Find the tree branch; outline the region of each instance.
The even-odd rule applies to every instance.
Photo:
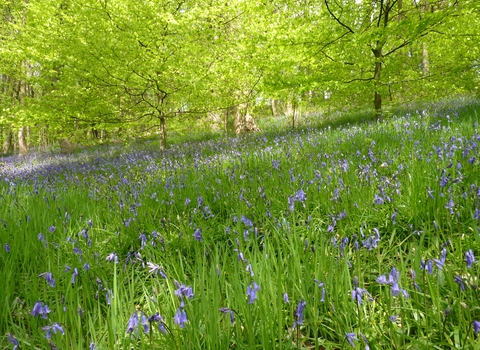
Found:
[[[327,0],[324,0],[326,5],[326,7],[328,11],[335,21],[339,23],[342,26],[347,29],[350,33],[354,34],[354,31],[347,25],[340,21],[340,19],[334,15],[332,11],[331,11],[329,7],[328,2]]]

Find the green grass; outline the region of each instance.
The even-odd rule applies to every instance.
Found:
[[[272,131],[233,138],[211,138],[173,144],[165,153],[157,152],[155,142],[138,143],[126,149],[101,147],[69,156],[40,154],[6,160],[0,175],[0,244],[11,248],[0,255],[1,279],[0,348],[13,348],[7,337],[13,334],[22,348],[43,349],[54,345],[60,349],[87,349],[93,341],[96,349],[352,349],[345,334],[356,333],[355,347],[377,349],[479,349],[480,345],[471,323],[480,319],[478,262],[467,268],[465,254],[470,248],[477,258],[480,253],[479,221],[480,187],[478,106],[470,103],[432,108],[425,114],[405,111],[380,123],[353,123],[326,126],[304,126],[294,130]],[[156,322],[146,322],[150,331],[145,334],[141,320],[158,312],[163,317],[164,335]],[[47,304],[51,311],[45,318],[30,315],[37,301]],[[47,340],[44,326],[60,325],[64,329]],[[174,320],[180,310],[189,318],[182,329]],[[179,285],[192,288],[193,297],[179,296]],[[52,288],[40,274],[51,271],[56,285]],[[140,323],[128,333],[129,321],[136,313]],[[252,303],[246,289],[260,286]],[[377,278],[393,273],[389,284],[381,284]],[[302,300],[306,304],[301,318],[295,315]],[[432,273],[421,268],[423,262],[432,262]],[[354,290],[362,295],[361,304],[351,298]],[[118,255],[118,263],[106,259],[112,252]],[[193,236],[201,228],[202,242]],[[443,247],[446,251],[445,261],[440,261]],[[465,291],[454,279],[461,278]],[[75,267],[79,273],[72,284]]]

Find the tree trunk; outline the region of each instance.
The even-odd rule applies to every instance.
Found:
[[[18,133],[19,151],[20,155],[25,155],[28,151],[26,136],[26,127],[24,126],[19,129]]]
[[[241,105],[239,106],[234,106],[233,113],[234,111],[234,129],[236,134],[244,133],[245,132],[258,131],[259,129],[253,117],[248,112],[247,107]]]
[[[271,100],[271,109],[272,115],[273,117],[277,117],[278,113],[277,115],[276,101],[273,97]]]
[[[382,97],[379,90],[380,88],[380,84],[382,65],[381,59],[382,57],[382,45],[378,40],[377,43],[376,48],[372,50],[374,54],[375,60],[374,83],[375,90],[374,101],[375,116],[376,120],[382,120]]]
[[[164,115],[163,114],[160,118],[160,150],[163,151],[166,149],[167,138],[166,123],[166,119]]]
[[[293,106],[291,101],[288,101],[286,105],[285,116],[290,117],[293,113]]]
[[[429,64],[428,51],[427,44],[428,43],[424,42],[422,44],[422,74],[423,76],[427,76],[429,73]]]
[[[429,73],[429,66],[428,49],[427,42],[422,42],[422,75],[426,77]],[[424,0],[421,8],[423,13],[424,13],[428,12],[428,8],[429,4],[428,5],[428,0]]]
[[[13,145],[13,133],[11,128],[9,128],[7,132],[7,135],[4,141],[3,148],[3,153],[6,154],[10,153],[12,151]]]

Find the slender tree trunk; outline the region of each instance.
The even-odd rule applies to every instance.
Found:
[[[13,145],[13,133],[11,128],[8,128],[7,134],[3,145],[3,153],[6,154],[10,153],[12,151]]]
[[[24,126],[19,129],[18,133],[19,151],[20,155],[25,155],[28,151],[26,136],[27,131],[25,126]]]
[[[160,150],[163,151],[166,149],[167,139],[166,120],[165,116],[163,115],[161,116],[160,117]]]
[[[273,117],[277,117],[278,113],[277,115],[276,101],[273,97],[271,100],[271,109],[272,115]]]
[[[293,111],[293,106],[291,101],[288,101],[286,105],[285,115],[288,117],[290,117],[292,115]]]
[[[375,116],[376,120],[382,120],[382,97],[380,91],[380,84],[382,65],[381,59],[382,57],[382,44],[377,41],[376,48],[372,50],[374,54],[375,60],[374,83],[375,89],[374,102]]]
[[[429,64],[428,49],[427,42],[422,42],[422,75],[426,77],[429,73]],[[428,12],[428,0],[424,0],[422,4],[422,12],[424,13]]]

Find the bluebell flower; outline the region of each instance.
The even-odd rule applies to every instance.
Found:
[[[246,270],[248,273],[249,271],[252,278],[254,275],[253,269],[251,264],[248,264],[246,267]]]
[[[232,325],[234,324],[235,320],[234,311],[232,309],[226,308],[219,308],[219,311],[224,314],[226,314],[228,313],[230,317],[230,321]]]
[[[164,321],[163,323],[164,318],[157,312],[148,318],[148,322],[155,323],[159,324],[158,325],[158,330],[164,334],[165,336],[167,332],[166,331]]]
[[[181,286],[179,282],[175,280],[174,283],[177,287],[178,289],[173,293],[182,299],[184,298],[182,297],[188,297],[186,298],[191,299],[194,297],[194,293],[193,292],[192,287],[187,286],[183,284],[181,284]]]
[[[87,263],[86,262],[83,266],[84,271],[89,271],[90,269],[90,265]]]
[[[146,235],[142,232],[143,233],[140,233],[139,238],[141,245],[142,250],[146,245],[147,243],[147,239]]]
[[[475,258],[472,250],[470,248],[466,253],[465,251],[465,256],[466,260],[467,268],[471,268],[473,263],[475,262]]]
[[[355,276],[353,281],[354,287],[354,288],[351,293],[352,299],[354,301],[356,300],[358,305],[362,305],[363,294],[367,295],[369,298],[369,300],[373,300],[373,299],[369,292],[366,290],[358,287],[358,277]]]
[[[141,323],[143,327],[143,332],[146,334],[148,334],[150,330],[148,320],[145,314],[143,312],[141,318]]]
[[[43,234],[41,233],[40,232],[37,236],[38,240],[42,242],[44,245],[44,247],[47,247],[47,242]]]
[[[445,262],[447,251],[445,247],[443,247],[441,253],[440,259],[433,259],[433,260],[436,264],[438,269],[443,270],[443,269]]]
[[[38,277],[43,277],[51,287],[55,287],[55,281],[51,272],[45,272],[43,273],[38,275]]]
[[[48,326],[42,327],[42,330],[46,331],[46,333],[45,337],[49,339],[51,338],[51,336],[52,330],[55,336],[57,333],[61,333],[63,336],[65,333],[62,327],[62,326],[57,323],[55,323],[51,326]]]
[[[9,342],[14,345],[13,349],[11,350],[15,350],[20,349],[19,341],[11,334],[9,334],[8,339]]]
[[[162,267],[158,265],[151,262],[147,262],[147,265],[150,270],[149,269],[149,273],[153,273],[155,275],[160,275],[162,278],[167,279],[167,277]]]
[[[316,283],[318,288],[320,288],[324,286],[324,282],[320,282],[320,281],[316,279],[312,280]]]
[[[303,203],[304,202],[305,202],[307,198],[306,199],[306,194],[303,190],[302,188],[295,193],[295,200]]]
[[[91,342],[89,346],[89,350],[97,350],[97,349],[94,342]]]
[[[243,215],[242,214],[241,221],[244,225],[248,227],[252,227],[254,226],[252,221]]]
[[[5,243],[4,247],[6,252],[9,253],[10,253],[11,250],[9,244],[7,243]]]
[[[289,303],[290,302],[289,300],[288,293],[284,293],[283,295],[283,299],[285,303]]]
[[[110,253],[106,258],[106,261],[115,262],[113,263],[118,263],[118,255],[114,252]]]
[[[293,326],[295,329],[297,325],[303,325],[304,323],[303,319],[304,315],[304,311],[306,304],[307,303],[303,300],[301,300],[298,305],[295,314],[295,320]]]
[[[111,303],[111,298],[115,298],[114,297],[112,290],[108,289],[106,292],[106,297],[107,305],[110,305]]]
[[[379,205],[385,204],[384,203],[384,199],[377,194],[375,194],[374,199],[374,204]]]
[[[56,227],[54,226],[50,226],[49,228],[49,232],[52,233],[56,230]]]
[[[390,322],[395,322],[397,318],[397,316],[395,315],[393,315],[389,317]]]
[[[457,276],[454,276],[454,280],[458,285],[459,283],[459,285],[463,292],[464,290],[465,292],[465,286],[461,277]]]
[[[407,297],[408,299],[409,295],[405,289],[401,289],[399,286],[398,282],[399,276],[399,272],[393,267],[387,279],[385,275],[383,275],[377,278],[377,283],[390,285],[391,287],[392,296],[396,296],[401,293],[406,297]]]
[[[427,186],[427,193],[429,197],[433,200],[435,200],[435,197],[433,195],[433,190],[429,189],[431,188]]]
[[[187,316],[185,311],[184,311],[182,307],[179,307],[174,317],[174,321],[180,328],[184,328],[185,327],[185,323],[188,322]]]
[[[433,265],[430,259],[426,263],[424,260],[421,260],[420,265],[420,269],[422,270],[426,270],[429,274],[433,274]]]
[[[42,303],[44,302],[38,301],[34,304],[33,310],[32,308],[31,316],[35,317],[39,315],[40,315],[41,318],[46,319],[47,319],[47,314],[51,312],[47,304]]]
[[[128,321],[126,332],[128,333],[132,333],[133,331],[137,329],[138,331],[138,316],[137,312],[136,312],[132,314]]]
[[[474,333],[477,334],[480,332],[480,321],[476,320],[475,319],[472,323],[473,329],[474,329]]]
[[[193,235],[193,236],[197,241],[202,242],[202,230],[203,229],[200,228],[196,229]]]
[[[249,304],[253,304],[255,300],[257,297],[256,293],[260,290],[260,288],[255,281],[254,283],[253,281],[253,285],[247,287],[247,295],[249,298]]]
[[[421,288],[419,286],[416,282],[415,280],[416,276],[416,274],[415,270],[411,269],[410,272],[411,270],[411,277],[413,281],[414,286],[417,290],[417,291],[421,292]]]
[[[346,333],[346,335],[345,337],[347,341],[348,341],[351,346],[355,348],[355,344],[354,341],[358,339],[357,338],[356,333]]]
[[[238,253],[238,261],[241,261],[245,263],[247,262],[243,254],[240,250],[236,249],[233,250]]]
[[[74,268],[74,271],[72,275],[71,282],[73,285],[76,281],[76,279],[79,273],[78,274],[78,269],[76,268]]]
[[[450,196],[450,198],[445,207],[445,208],[449,210],[450,214],[454,214],[454,211],[453,211],[455,204],[452,198]]]

